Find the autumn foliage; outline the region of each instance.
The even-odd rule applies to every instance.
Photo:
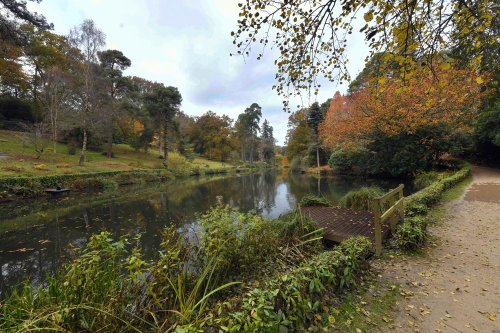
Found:
[[[468,70],[463,70],[447,68],[440,68],[432,73],[426,69],[418,69],[411,78],[405,82],[398,78],[386,78],[378,79],[375,83],[348,96],[343,96],[337,92],[332,101],[325,120],[320,129],[321,136],[325,144],[331,148],[367,145],[373,140],[373,132],[389,137],[393,137],[401,134],[413,135],[418,129],[430,126],[442,125],[457,131],[468,132],[472,131],[473,120],[477,114],[481,97],[486,93],[483,84],[485,79]]]

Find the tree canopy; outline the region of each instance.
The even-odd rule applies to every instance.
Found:
[[[262,0],[248,0],[239,4],[240,10],[236,31],[232,32],[238,55],[248,56],[256,48],[257,58],[260,59],[268,45],[278,52],[275,62],[277,69],[275,90],[285,98],[284,107],[289,109],[288,98],[304,91],[317,93],[320,86],[317,76],[322,76],[331,81],[346,81],[350,78],[347,68],[349,55],[347,47],[358,18],[363,19],[364,25],[360,30],[364,35],[373,55],[379,52],[398,64],[401,78],[409,78],[417,65],[423,64],[433,69],[440,63],[439,55],[454,45],[461,44],[465,49],[478,54],[472,66],[478,66],[483,56],[494,48],[498,54],[498,43],[497,33],[499,3],[493,0],[451,1],[438,0],[390,1],[362,0],[346,1],[326,0],[286,1]]]

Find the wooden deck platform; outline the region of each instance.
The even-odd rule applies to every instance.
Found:
[[[337,208],[316,206],[302,207],[302,212],[310,217],[318,226],[324,230],[324,238],[336,242],[340,242],[350,237],[361,235],[366,237],[375,242],[374,221],[374,215],[372,212],[343,208]],[[390,227],[389,223],[382,223],[382,240],[386,239],[390,233]]]

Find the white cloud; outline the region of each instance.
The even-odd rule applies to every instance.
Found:
[[[263,60],[247,59],[246,64],[242,58],[228,56],[234,50],[230,33],[237,19],[238,8],[236,0],[176,0],[45,0],[39,4],[29,2],[30,6],[55,24],[55,32],[66,35],[72,27],[78,25],[85,19],[93,19],[99,28],[107,34],[107,48],[119,49],[132,60],[132,66],[125,74],[139,76],[152,80],[179,87],[183,97],[183,109],[187,114],[199,115],[209,110],[235,118],[251,103],[256,102],[263,106],[263,116],[269,120],[275,129],[275,134],[280,144],[284,143],[288,115],[282,109],[281,99],[271,89],[274,82],[275,69],[272,54],[268,53]],[[354,75],[361,70],[366,52],[366,47],[360,38],[356,38],[360,43],[351,43],[349,47],[356,56],[351,59],[350,69]],[[332,96],[335,90],[345,91],[346,85],[337,87],[325,83],[317,100],[323,101]]]

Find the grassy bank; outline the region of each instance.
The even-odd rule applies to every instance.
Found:
[[[0,178],[16,176],[36,176],[107,172],[164,169],[162,160],[158,158],[158,152],[151,149],[148,153],[134,150],[131,146],[119,144],[113,146],[114,158],[110,159],[103,155],[101,151],[87,151],[86,156],[86,162],[84,166],[78,166],[79,154],[78,149],[73,155],[69,154],[71,148],[64,144],[57,144],[57,153],[53,153],[52,148],[48,146],[44,153],[37,160],[35,151],[26,141],[22,132],[2,131],[0,133],[0,152],[2,156],[0,160]],[[233,165],[200,158],[195,158],[189,161],[192,168],[203,169],[212,169],[233,168]],[[177,155],[173,153],[174,159]]]
[[[168,165],[164,165],[155,152],[146,153],[137,151],[126,145],[114,145],[114,158],[108,159],[101,152],[88,151],[85,166],[78,166],[79,155],[75,154],[69,154],[70,148],[63,144],[58,144],[56,154],[50,148],[38,158],[30,145],[25,142],[23,133],[19,132],[0,131],[0,196],[0,200],[10,200],[20,197],[31,197],[40,195],[48,188],[61,187],[76,191],[113,189],[119,186],[147,182],[157,182],[179,177],[197,175],[208,175],[226,173],[232,170],[236,172],[246,171],[245,167],[237,169],[233,164],[215,162],[200,158],[189,160],[176,153],[171,153]]]

